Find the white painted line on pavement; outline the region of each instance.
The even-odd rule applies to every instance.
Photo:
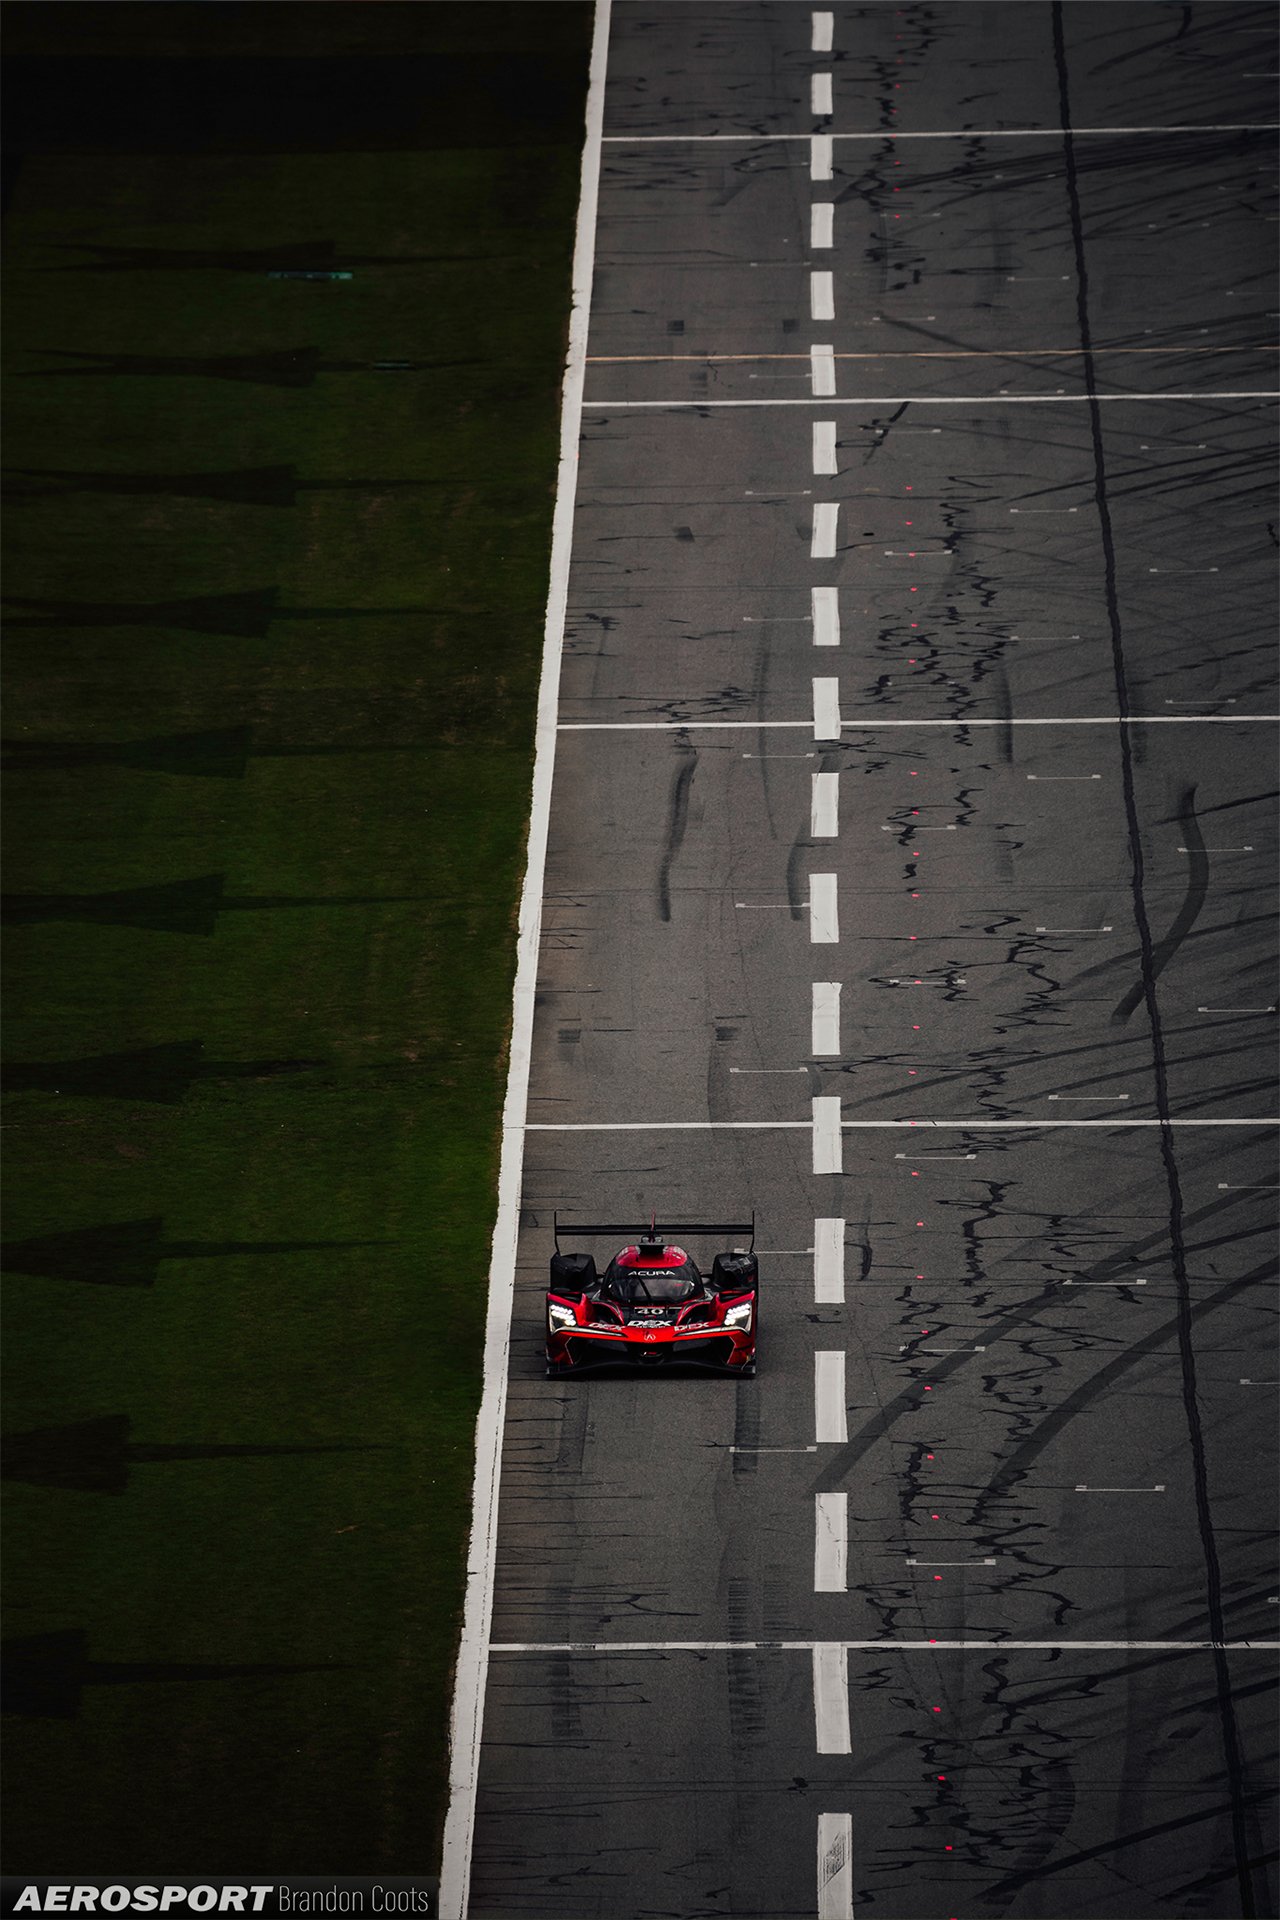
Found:
[[[1275,1192],[1280,1190],[1276,1185],[1232,1185],[1228,1183],[1220,1182],[1216,1184],[1218,1190],[1233,1191],[1258,1191]]]
[[[1077,1484],[1073,1490],[1077,1493],[1163,1493],[1167,1490],[1165,1484],[1161,1483],[1148,1488],[1099,1487],[1082,1484]]]
[[[1108,1280],[1098,1281],[1080,1280],[1068,1277],[1061,1282],[1064,1287],[1144,1287],[1148,1284],[1146,1278],[1116,1280]]]
[[[842,1129],[840,1113],[841,1103],[838,1096],[815,1096],[812,1101],[812,1123],[813,1173],[838,1174],[842,1172]]]
[[[956,1561],[941,1561],[920,1559],[912,1556],[906,1556],[906,1565],[914,1567],[931,1568],[959,1568],[975,1566],[990,1567],[996,1564],[995,1558],[983,1558],[978,1560]]]
[[[869,395],[840,400],[840,405],[868,407],[957,406],[980,408],[985,406],[1082,404],[1128,402],[1151,405],[1173,401],[1202,402],[1224,400],[1273,401],[1280,399],[1280,390],[1169,391],[1024,395],[1005,393],[981,396],[895,395]],[[708,399],[584,400],[584,406],[590,411],[643,410],[681,411],[714,408],[740,408],[809,405],[805,398],[762,398]]]
[[[839,503],[815,503],[813,509],[811,544],[811,558],[818,559],[835,558]]]
[[[814,118],[829,117],[833,114],[832,74],[828,72],[811,74],[811,112]]]
[[[812,465],[814,474],[818,476],[832,476],[838,473],[836,442],[836,423],[832,421],[814,421],[812,425]]]
[[[817,1920],[852,1920],[853,1908],[852,1819],[849,1813],[822,1813],[818,1815],[817,1838]]]
[[[822,1108],[821,1129],[862,1130],[979,1130],[1036,1131],[1068,1129],[1090,1129],[1120,1131],[1149,1128],[1200,1128],[1204,1127],[1265,1128],[1280,1127],[1280,1118],[1269,1116],[1233,1118],[1163,1119],[959,1119],[839,1120],[824,1110],[840,1108],[840,1098],[823,1096],[814,1099],[814,1108]],[[569,1131],[592,1132],[625,1131],[753,1130],[788,1129],[820,1125],[816,1110],[813,1122],[798,1120],[740,1121],[555,1122],[549,1123],[525,1122],[525,1131]],[[840,1171],[836,1166],[816,1170]]]
[[[839,705],[839,680],[834,677],[814,677],[813,682],[813,733],[815,740],[838,740],[843,729]]]
[[[810,941],[814,944],[835,944],[839,942],[838,895],[838,877],[834,873],[812,874],[810,881]]]
[[[1028,127],[1024,128],[950,129],[909,132],[851,132],[833,136],[842,140],[887,143],[905,140],[999,138],[1031,138],[1054,142],[1063,138],[1068,129]],[[1206,133],[1278,131],[1280,123],[1218,123],[1070,128],[1072,138]],[[603,136],[606,144],[712,143],[755,143],[810,139],[809,135],[798,133],[759,134],[753,131],[710,135],[682,133]]]
[[[834,207],[832,203],[816,202],[811,206],[810,247],[814,250],[830,249],[834,244],[833,227]]]
[[[835,772],[821,772],[812,775],[811,815],[810,829],[812,837],[833,838],[838,836],[838,813],[839,775]]]
[[[833,397],[836,392],[834,351],[831,345],[812,345],[810,349],[810,365],[812,394],[814,398]]]
[[[812,16],[812,27],[811,48],[812,52],[830,52],[833,46],[833,36],[834,14],[829,11],[813,11]]]
[[[811,587],[811,610],[813,626],[813,644],[820,646],[838,646],[841,638],[838,593],[837,587]]]
[[[833,177],[833,143],[831,134],[823,134],[810,137],[810,179],[815,182],[830,181]]]
[[[848,1651],[842,1642],[817,1642],[812,1649],[813,1688],[817,1753],[849,1754],[851,1749],[848,1685]]]
[[[844,1592],[846,1588],[847,1548],[847,1515],[848,1497],[845,1491],[815,1494],[815,1526],[814,1591],[819,1592]]]
[[[815,1352],[815,1438],[818,1443],[846,1444],[848,1438],[845,1379],[845,1354],[843,1350],[823,1350]]]
[[[611,0],[596,0],[571,285],[571,308],[561,408],[559,457],[536,730],[527,859],[520,897],[512,1031],[503,1115],[496,1216],[491,1249],[481,1400],[475,1432],[475,1462],[465,1596],[450,1721],[450,1795],[444,1830],[438,1908],[442,1920],[464,1920],[467,1904],[493,1603],[500,1465],[505,1412],[525,1130],[558,704],[571,554],[587,338],[595,253],[595,234]]]
[[[888,719],[862,716],[850,725],[859,728],[969,728],[1039,726],[1132,726],[1158,724],[1264,723],[1272,726],[1280,721],[1280,714],[1251,714],[1235,716],[1202,715],[1196,716],[1149,715],[1046,719],[1028,718],[991,719],[973,718]],[[797,729],[809,723],[797,720],[757,720],[711,721],[696,719],[679,721],[559,723],[559,731],[647,731],[727,729],[757,730],[761,728]]]
[[[831,320],[835,318],[834,294],[834,277],[832,271],[822,270],[810,272],[810,306],[811,318],[815,320]]]
[[[1248,1639],[1235,1641],[1191,1640],[1067,1640],[1045,1641],[1006,1639],[1001,1637],[949,1639],[902,1640],[889,1637],[872,1640],[845,1640],[837,1642],[849,1651],[891,1652],[984,1651],[1045,1651],[1057,1654],[1144,1651],[1280,1651],[1280,1641]],[[813,1640],[760,1640],[600,1642],[594,1641],[491,1643],[490,1652],[520,1654],[665,1654],[679,1652],[700,1654],[749,1650],[811,1652],[820,1643]]]
[[[814,1299],[816,1304],[843,1304],[845,1297],[844,1266],[844,1250],[846,1223],[843,1218],[816,1218],[814,1225]]]
[[[812,982],[811,1035],[811,1051],[816,1056],[838,1056],[841,1050],[840,1039],[840,1006],[841,982]]]

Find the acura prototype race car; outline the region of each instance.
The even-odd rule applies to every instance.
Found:
[[[696,1368],[745,1377],[755,1375],[758,1308],[758,1268],[754,1248],[754,1217],[750,1223],[683,1223],[658,1229],[652,1219],[647,1231],[632,1225],[560,1223],[556,1216],[546,1304],[546,1362],[548,1377],[606,1367],[635,1369]],[[750,1235],[749,1246],[715,1253],[709,1277],[703,1274],[688,1253],[668,1237],[677,1234],[708,1236]],[[560,1237],[579,1238],[635,1236],[612,1257],[601,1276],[592,1253],[562,1250]]]

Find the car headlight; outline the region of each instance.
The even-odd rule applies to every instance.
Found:
[[[747,1330],[752,1326],[753,1302],[745,1301],[731,1307],[726,1311],[724,1324],[728,1328],[739,1330]]]
[[[557,1329],[576,1325],[576,1316],[572,1307],[551,1300],[548,1304],[548,1322],[551,1329]]]

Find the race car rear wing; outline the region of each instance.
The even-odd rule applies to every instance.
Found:
[[[653,1245],[680,1234],[718,1235],[750,1235],[749,1250],[754,1250],[755,1211],[748,1222],[666,1222],[659,1228],[654,1217],[647,1223],[601,1223],[561,1222],[557,1213],[553,1213],[553,1236],[559,1252],[561,1235],[578,1237],[607,1236],[641,1244]]]

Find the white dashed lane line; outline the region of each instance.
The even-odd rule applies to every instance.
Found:
[[[814,118],[831,117],[833,110],[832,75],[828,71],[811,75],[811,112]]]
[[[811,613],[813,628],[813,643],[818,646],[839,647],[841,637],[838,592],[838,588],[826,586],[811,588]]]
[[[814,738],[820,741],[838,741],[842,730],[842,722],[839,703],[839,680],[833,677],[815,677],[813,681],[813,718],[812,722]]]
[[[814,1386],[815,1408],[815,1440],[819,1443],[845,1444],[847,1440],[847,1424],[845,1366],[846,1356],[842,1350],[820,1350],[815,1352],[815,1375]]]
[[[840,1018],[841,982],[812,982],[811,1035],[811,1052],[818,1057],[838,1057],[841,1051]]]
[[[812,15],[811,28],[811,52],[831,52],[833,45],[834,14],[829,11],[814,11]]]
[[[844,1218],[815,1218],[814,1229],[814,1299],[816,1304],[843,1304],[845,1298],[844,1257],[846,1223]]]
[[[813,320],[831,320],[835,318],[834,297],[834,277],[831,271],[819,270],[810,273],[810,315]]]
[[[810,226],[810,245],[812,249],[830,249],[833,245],[833,223],[834,207],[832,203],[819,203],[812,204]]]
[[[813,510],[811,544],[811,559],[830,559],[835,557],[838,523],[839,503],[814,503]]]
[[[838,836],[838,813],[839,775],[835,772],[820,772],[812,775],[811,817],[810,830],[813,838],[832,838]]]
[[[810,347],[810,364],[812,393],[814,398],[833,397],[836,391],[834,351],[832,345],[818,344]]]
[[[842,1128],[840,1114],[840,1100],[838,1096],[815,1096],[812,1101],[812,1134],[813,1170],[815,1174],[839,1174],[842,1170]]]
[[[847,1518],[848,1496],[845,1491],[815,1494],[814,1588],[816,1592],[845,1592],[847,1577]]]
[[[847,1754],[851,1752],[848,1682],[848,1650],[842,1642],[816,1642],[812,1651],[813,1686],[816,1747],[819,1753]]]
[[[852,1920],[853,1910],[852,1817],[847,1813],[822,1813],[818,1816],[817,1839],[817,1920]]]
[[[812,136],[810,143],[810,179],[815,182],[830,181],[833,177],[833,142],[830,134]]]
[[[810,941],[814,944],[835,944],[839,942],[838,879],[835,873],[811,874],[810,883]]]
[[[814,421],[812,425],[812,466],[815,476],[835,476],[838,471],[836,443],[836,423],[832,421]]]

